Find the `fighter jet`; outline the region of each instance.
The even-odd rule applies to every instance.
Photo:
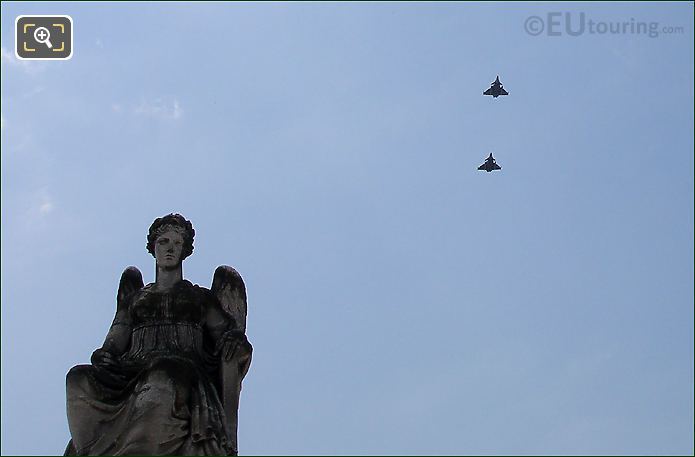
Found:
[[[499,76],[497,76],[495,81],[491,84],[491,88],[482,93],[485,95],[492,95],[494,99],[501,95],[508,95],[508,92],[504,89],[502,84],[499,79]]]
[[[478,170],[483,170],[489,172],[493,171],[494,170],[499,170],[502,168],[498,165],[497,165],[495,160],[491,152],[487,159],[486,157],[485,163],[478,167]]]

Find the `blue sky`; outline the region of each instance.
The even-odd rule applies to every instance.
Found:
[[[693,205],[693,3],[247,3],[2,3],[2,44],[2,454],[61,454],[69,437],[65,409],[64,375],[101,345],[114,314],[117,282],[125,266],[138,265],[148,283],[154,276],[153,258],[145,250],[146,232],[153,219],[173,211],[186,215],[196,228],[195,253],[184,264],[185,278],[209,287],[216,265],[232,264],[245,278],[249,296],[248,334],[256,351],[241,399],[239,439],[241,454],[693,454]],[[69,14],[74,20],[74,55],[70,61],[28,62],[14,58],[13,22],[19,14]],[[657,23],[660,35],[591,33],[547,35],[548,22],[568,18],[572,21]],[[481,95],[498,73],[511,96],[492,99]],[[489,174],[475,170],[492,151],[503,170]],[[545,32],[533,37],[523,29],[531,15],[543,21]]]

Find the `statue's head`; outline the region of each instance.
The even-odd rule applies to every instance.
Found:
[[[193,243],[195,232],[190,221],[187,220],[179,214],[172,213],[163,217],[157,218],[150,227],[147,239],[147,250],[154,256],[158,263],[173,263],[178,264],[193,253]]]

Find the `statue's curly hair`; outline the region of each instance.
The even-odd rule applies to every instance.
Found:
[[[181,258],[181,262],[187,257],[193,253],[193,242],[195,234],[192,224],[181,215],[176,213],[171,214],[155,219],[149,229],[147,240],[147,248],[148,252],[155,256],[155,241],[159,236],[169,230],[173,229],[180,232],[183,238],[184,242]]]

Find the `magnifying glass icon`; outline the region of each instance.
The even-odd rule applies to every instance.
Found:
[[[46,44],[49,49],[53,47],[49,40],[50,38],[50,34],[49,30],[45,27],[39,27],[35,29],[33,34],[35,39],[37,42]]]

